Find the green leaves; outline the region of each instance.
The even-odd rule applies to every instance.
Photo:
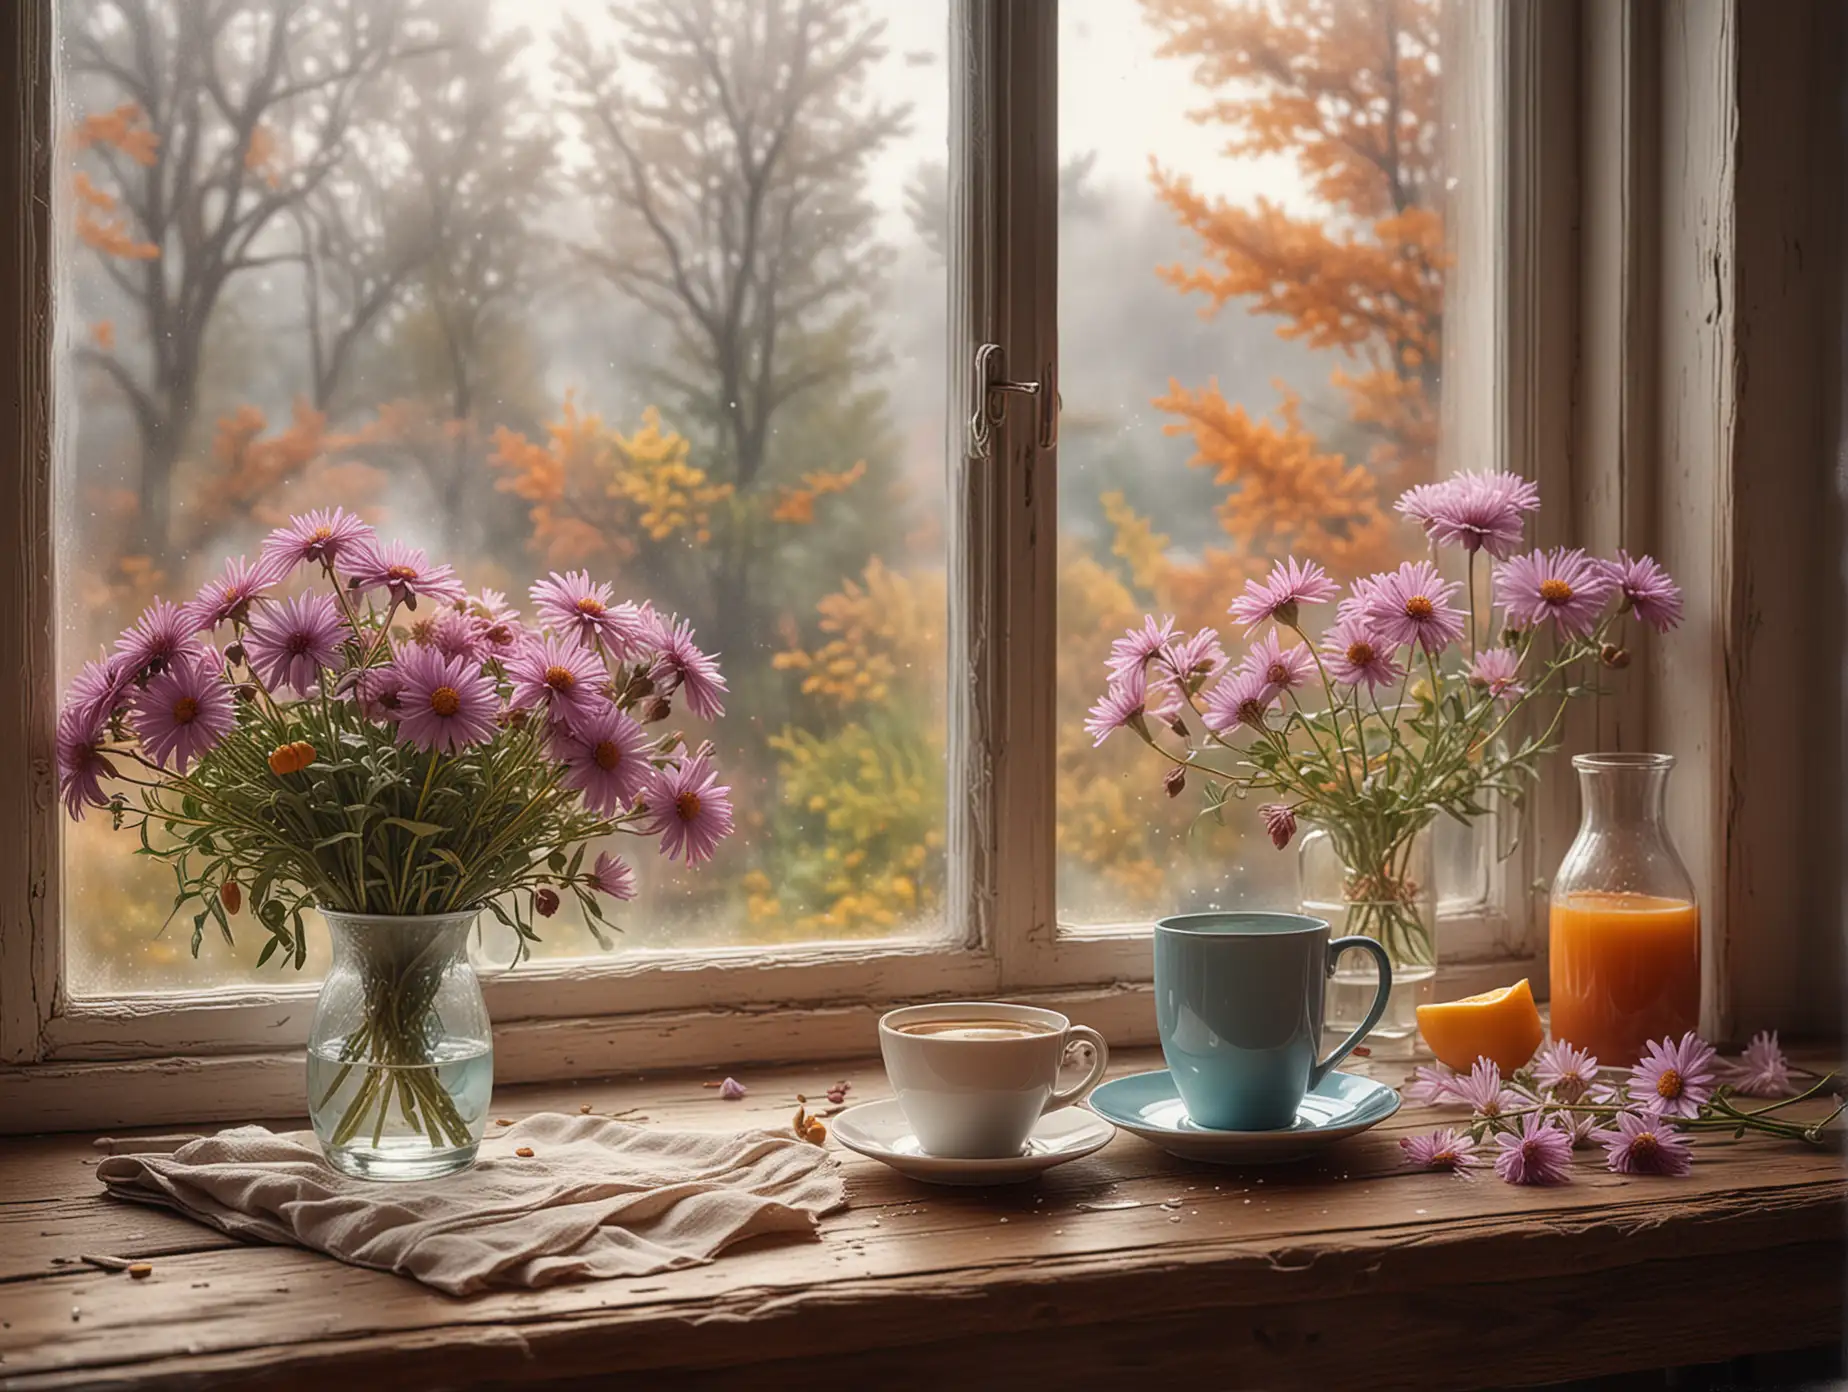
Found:
[[[139,853],[167,861],[174,873],[174,911],[192,918],[191,946],[196,954],[211,923],[230,942],[235,926],[219,895],[225,883],[236,883],[264,940],[257,962],[304,966],[307,955],[305,914],[314,907],[388,914],[421,914],[488,904],[513,931],[521,954],[538,938],[528,909],[533,888],[572,889],[590,922],[603,924],[598,897],[579,882],[587,842],[621,829],[634,818],[607,819],[585,811],[576,792],[560,788],[538,722],[500,731],[491,743],[456,754],[431,755],[396,744],[393,730],[364,721],[350,702],[310,697],[273,711],[253,704],[240,708],[240,726],[184,776],[167,774],[163,785],[142,790],[140,808],[124,805],[119,819],[136,827]],[[302,772],[279,778],[267,766],[269,750],[299,740],[313,745],[318,758]]]

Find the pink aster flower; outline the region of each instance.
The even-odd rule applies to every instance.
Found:
[[[505,660],[525,645],[526,632],[519,620],[519,612],[509,606],[502,592],[484,588],[479,595],[470,601],[468,611],[476,626],[478,643],[484,656]]]
[[[1522,1119],[1519,1132],[1498,1134],[1496,1140],[1500,1152],[1495,1161],[1496,1174],[1508,1183],[1519,1185],[1548,1185],[1568,1182],[1572,1146],[1570,1137],[1550,1120],[1538,1114],[1529,1114]]]
[[[190,620],[181,607],[157,597],[131,627],[121,634],[116,643],[116,660],[131,681],[165,670],[181,658],[196,655],[201,649]]]
[[[1259,807],[1259,814],[1276,849],[1281,850],[1287,848],[1297,829],[1297,821],[1294,810],[1286,804],[1266,804]]]
[[[191,761],[207,753],[236,727],[235,695],[224,677],[221,657],[210,650],[178,661],[155,675],[135,697],[133,711],[135,733],[147,755],[164,768],[171,764],[183,775]]]
[[[1595,1114],[1587,1113],[1581,1114],[1560,1112],[1553,1114],[1555,1122],[1566,1135],[1574,1151],[1586,1148],[1598,1138],[1598,1119]]]
[[[1371,691],[1397,682],[1404,674],[1404,669],[1394,660],[1392,646],[1374,634],[1362,616],[1352,615],[1339,620],[1327,630],[1323,642],[1324,662],[1330,676],[1342,685],[1355,686],[1365,683]]]
[[[1372,576],[1362,610],[1373,633],[1393,646],[1416,643],[1433,654],[1463,638],[1467,616],[1451,602],[1461,587],[1455,582],[1445,582],[1431,562],[1404,562],[1397,571]]]
[[[402,682],[398,695],[398,736],[422,751],[455,751],[493,739],[500,702],[494,682],[477,665],[464,658],[446,658],[432,648],[413,646],[399,653],[395,663]]]
[[[1645,1174],[1685,1176],[1691,1171],[1694,1155],[1688,1140],[1673,1129],[1658,1113],[1622,1111],[1615,1118],[1615,1127],[1597,1132],[1596,1138],[1605,1145],[1608,1168],[1615,1173],[1630,1175]]]
[[[195,598],[182,608],[195,633],[208,631],[228,622],[243,622],[248,618],[251,602],[278,584],[286,572],[274,558],[263,557],[253,567],[244,556],[228,559],[222,573],[202,587]]]
[[[1300,688],[1312,680],[1316,673],[1315,661],[1306,644],[1297,643],[1285,649],[1276,629],[1253,645],[1238,667],[1238,671],[1257,673],[1267,686],[1278,692]]]
[[[63,711],[73,717],[73,728],[89,731],[99,730],[117,710],[124,706],[137,671],[116,657],[108,657],[86,663],[67,688]]]
[[[418,640],[447,657],[465,657],[477,663],[489,656],[489,646],[484,637],[484,625],[473,615],[461,609],[444,610],[425,625],[420,623]]]
[[[1479,1057],[1469,1075],[1457,1075],[1451,1085],[1452,1100],[1470,1107],[1475,1116],[1490,1119],[1497,1118],[1505,1112],[1521,1107],[1527,1100],[1504,1086],[1498,1065],[1486,1057]]]
[[[287,687],[304,694],[316,689],[321,670],[337,670],[341,663],[340,645],[346,629],[334,598],[327,594],[311,593],[268,606],[253,615],[243,643],[251,668],[272,692]]]
[[[1491,647],[1478,652],[1469,664],[1468,679],[1471,684],[1486,690],[1494,697],[1514,699],[1524,694],[1525,688],[1518,678],[1521,655],[1516,649],[1508,647]]]
[[[568,638],[547,637],[532,640],[505,665],[512,687],[508,705],[514,709],[525,709],[544,704],[553,719],[573,723],[610,704],[604,689],[609,677],[599,654]]]
[[[1219,733],[1240,724],[1259,730],[1266,729],[1266,713],[1279,702],[1279,693],[1268,682],[1264,673],[1241,669],[1228,675],[1207,692],[1203,704],[1203,718],[1209,729]]]
[[[667,696],[679,690],[694,715],[705,720],[714,720],[723,715],[722,699],[729,689],[714,657],[702,651],[693,641],[694,630],[687,620],[655,618],[650,639],[657,652],[649,672],[660,695]]]
[[[1150,684],[1181,702],[1222,671],[1226,660],[1219,634],[1210,628],[1203,628],[1190,636],[1178,637],[1156,653],[1150,667]]]
[[[360,712],[365,719],[378,724],[387,724],[397,721],[402,711],[403,674],[395,663],[370,668],[358,675],[354,693]]]
[[[99,723],[86,720],[81,709],[68,705],[57,721],[54,744],[62,797],[66,811],[73,820],[82,820],[85,807],[106,807],[110,801],[100,785],[103,778],[116,776],[116,770],[102,751],[104,733]]]
[[[601,643],[620,656],[628,656],[648,635],[648,627],[639,609],[631,604],[612,605],[610,586],[593,582],[586,570],[560,574],[556,572],[531,587],[530,594],[540,621],[562,636],[574,636],[585,645]]]
[[[374,528],[337,506],[331,510],[316,510],[290,519],[287,525],[270,533],[262,547],[262,561],[273,566],[279,578],[285,577],[302,564],[339,563],[376,542]]]
[[[1731,1084],[1740,1093],[1756,1097],[1777,1098],[1791,1096],[1799,1090],[1791,1082],[1788,1060],[1781,1048],[1775,1031],[1756,1033],[1737,1064],[1725,1065],[1723,1080]]]
[[[1159,652],[1170,645],[1176,637],[1174,616],[1168,615],[1158,622],[1153,615],[1145,615],[1141,628],[1126,629],[1125,636],[1113,641],[1106,669],[1112,678],[1120,677],[1132,668],[1142,667]]]
[[[1455,1072],[1443,1064],[1419,1065],[1415,1070],[1413,1081],[1405,1087],[1404,1094],[1410,1101],[1427,1105],[1437,1105],[1459,1101],[1455,1088],[1458,1079]]]
[[[1598,1081],[1598,1060],[1594,1055],[1567,1042],[1556,1040],[1541,1050],[1534,1063],[1534,1080],[1542,1091],[1562,1103],[1575,1103],[1588,1094]]]
[[[1434,544],[1458,546],[1469,552],[1485,549],[1498,559],[1506,559],[1521,542],[1524,523],[1523,514],[1540,507],[1539,491],[1534,483],[1508,472],[1463,473],[1434,483],[1416,486],[1401,496],[1395,506],[1400,513],[1419,523]]]
[[[1576,548],[1558,548],[1519,555],[1496,566],[1494,573],[1494,601],[1504,608],[1509,625],[1527,628],[1550,618],[1561,635],[1580,638],[1592,632],[1616,584],[1605,565]]]
[[[631,716],[606,700],[567,726],[554,727],[548,739],[552,756],[566,766],[562,786],[581,790],[585,808],[602,816],[613,816],[632,803],[652,780],[654,770],[650,760],[651,742],[640,724]]]
[[[655,772],[643,797],[651,814],[650,834],[660,834],[662,853],[674,860],[683,854],[689,866],[711,859],[718,841],[734,829],[729,787],[717,783],[718,774],[711,768],[711,747],[703,744],[696,754]]]
[[[601,893],[618,900],[633,900],[636,890],[633,870],[621,859],[605,852],[599,854],[590,877],[593,887]]]
[[[1244,594],[1228,606],[1231,617],[1247,625],[1247,632],[1273,618],[1289,627],[1297,624],[1300,604],[1326,602],[1338,593],[1338,588],[1318,564],[1300,563],[1292,556],[1276,563],[1263,582],[1247,580]]]
[[[1635,613],[1639,620],[1664,633],[1678,626],[1682,618],[1683,602],[1681,589],[1663,567],[1648,555],[1634,559],[1620,549],[1615,559],[1602,563],[1620,595],[1622,607]]]
[[[1691,1030],[1678,1041],[1668,1038],[1648,1043],[1643,1058],[1630,1072],[1629,1093],[1638,1106],[1670,1116],[1695,1117],[1701,1105],[1711,1098],[1716,1080],[1716,1051]]]
[[[1085,731],[1094,736],[1094,747],[1100,746],[1113,730],[1124,727],[1145,728],[1145,717],[1168,718],[1179,710],[1170,692],[1159,688],[1150,690],[1144,668],[1132,667],[1119,678],[1112,680],[1104,693],[1090,710],[1084,725]]]
[[[1408,1165],[1424,1170],[1449,1171],[1459,1178],[1470,1179],[1470,1171],[1483,1163],[1475,1153],[1477,1142],[1465,1131],[1445,1127],[1428,1135],[1402,1137],[1399,1142]]]
[[[373,539],[342,559],[340,569],[350,585],[361,593],[384,587],[392,601],[414,611],[418,597],[427,597],[451,603],[465,599],[464,588],[450,566],[430,563],[425,552],[400,540],[382,544]]]

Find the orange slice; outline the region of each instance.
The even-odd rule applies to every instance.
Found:
[[[1494,1061],[1505,1076],[1527,1063],[1542,1042],[1544,1029],[1527,978],[1511,986],[1453,1001],[1418,1006],[1416,1011],[1418,1028],[1438,1061],[1457,1071],[1466,1073],[1480,1056]]]

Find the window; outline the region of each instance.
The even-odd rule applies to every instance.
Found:
[[[420,4],[34,0],[19,21],[21,72],[57,73],[56,107],[34,81],[18,84],[52,142],[48,168],[15,178],[50,197],[51,255],[20,293],[55,296],[54,375],[58,432],[25,413],[50,481],[23,523],[57,573],[21,587],[32,621],[34,747],[49,691],[155,593],[180,594],[294,508],[348,502],[511,597],[533,573],[581,566],[688,616],[725,660],[732,707],[715,728],[744,818],[728,856],[696,874],[654,874],[608,957],[559,919],[545,957],[488,982],[504,1076],[856,1049],[881,1002],[912,995],[1040,994],[1124,1037],[1149,1037],[1147,919],[1179,906],[1294,898],[1292,863],[1237,826],[1189,839],[1190,807],[1080,730],[1111,635],[1149,606],[1214,623],[1233,582],[1300,536],[1372,566],[1414,540],[1383,514],[1398,486],[1489,450],[1509,407],[1492,373],[1510,272],[1493,254],[1503,212],[1503,128],[1528,129],[1503,20],[1440,0],[1203,7],[1148,0],[872,0],[815,7],[784,0]],[[206,1058],[224,1115],[292,1096],[313,977],[252,975],[251,949],[158,932],[166,901],[99,819],[71,830],[35,809],[31,862],[1,968],[11,1061],[90,1067],[171,1054]],[[1232,264],[1241,225],[1354,244],[1412,328],[1339,334]],[[1284,84],[1225,57],[1243,13],[1269,15],[1270,40],[1350,88],[1326,101],[1357,129],[1397,111],[1400,162],[1356,171],[1315,132],[1283,128]],[[1449,915],[1470,952],[1524,950],[1525,916],[1484,848],[1457,844]],[[999,344],[998,372],[1040,387],[993,408],[972,376],[980,343]],[[1397,96],[1368,86],[1379,53],[1396,54]],[[1363,300],[1388,294],[1358,274],[1329,291]],[[983,452],[966,424],[979,409],[995,431]]]

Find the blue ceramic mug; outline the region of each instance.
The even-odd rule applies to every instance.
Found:
[[[1159,1036],[1170,1074],[1194,1124],[1213,1129],[1249,1132],[1291,1127],[1304,1096],[1363,1039],[1385,1011],[1392,982],[1390,961],[1379,941],[1361,935],[1331,939],[1327,920],[1292,913],[1217,912],[1171,916],[1156,923],[1154,976]],[[1354,947],[1372,953],[1379,966],[1379,988],[1364,1022],[1326,1059],[1318,1058],[1324,1023],[1326,984],[1341,953]]]

